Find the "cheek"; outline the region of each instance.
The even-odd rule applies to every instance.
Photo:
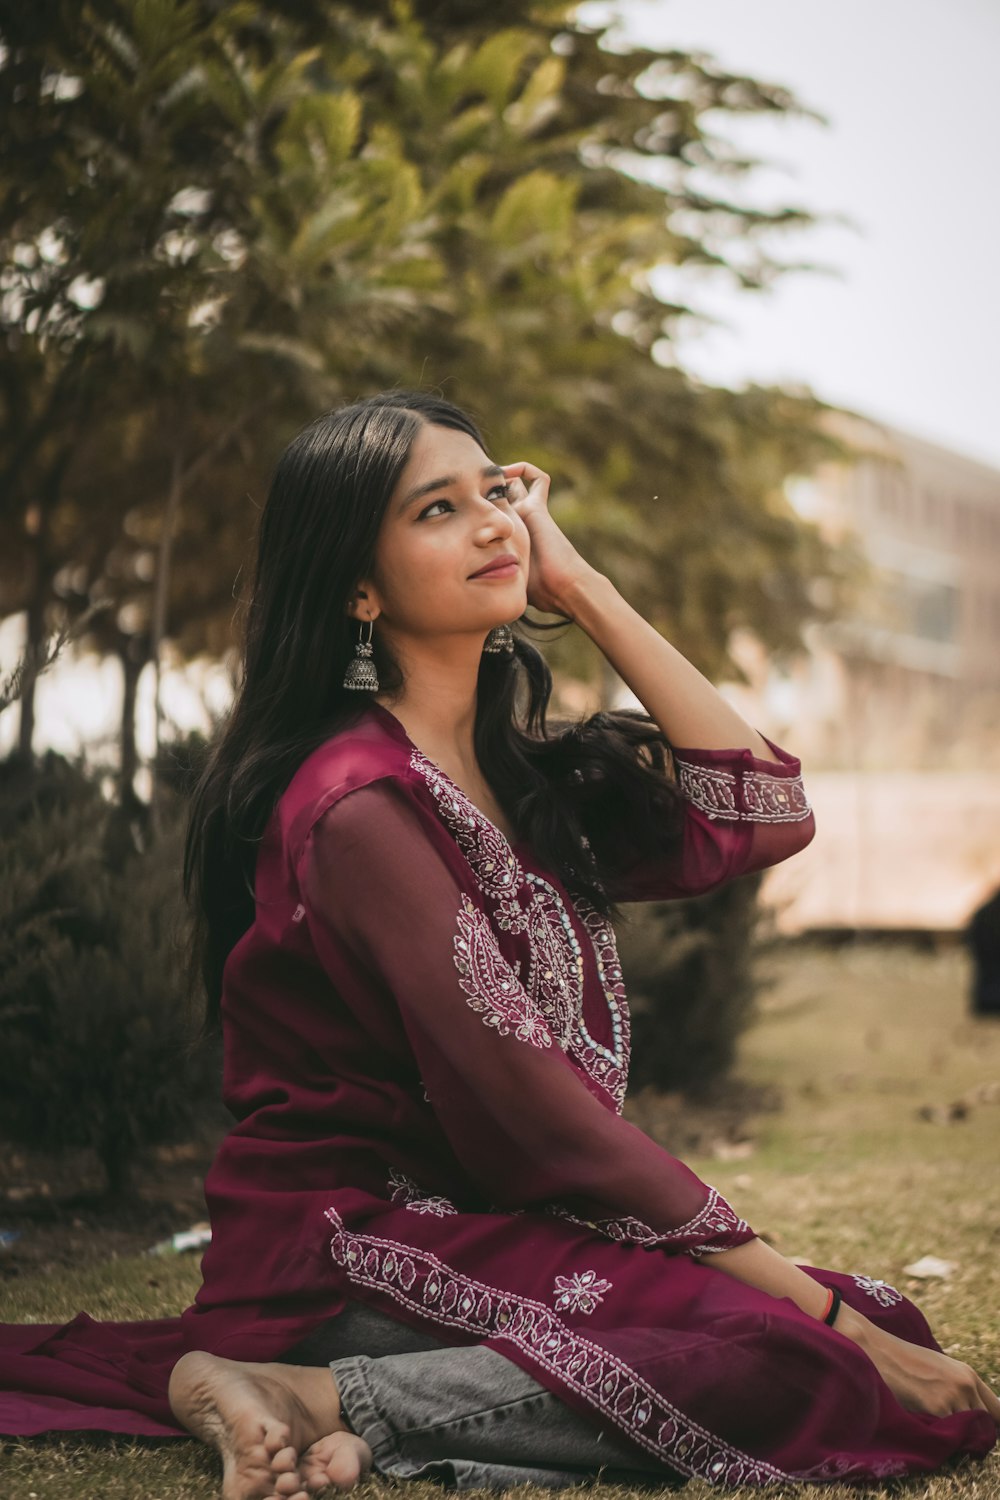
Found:
[[[429,619],[439,619],[444,599],[460,585],[461,562],[467,551],[456,557],[456,538],[444,536],[444,528],[429,528],[425,531],[418,529],[382,554],[377,581],[386,599],[392,601],[392,612],[398,618],[416,622]]]

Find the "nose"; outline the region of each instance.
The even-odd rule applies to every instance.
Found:
[[[515,523],[513,513],[502,509],[493,501],[483,499],[482,504],[484,511],[483,516],[477,527],[478,534],[487,537],[496,536],[509,537],[513,534]]]

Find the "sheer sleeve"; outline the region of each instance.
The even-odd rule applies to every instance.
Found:
[[[755,757],[750,750],[673,748],[678,784],[684,798],[684,825],[677,853],[628,863],[626,854],[608,890],[613,901],[646,901],[700,895],[731,879],[779,863],[805,847],[815,835],[815,820],[802,782],[800,761],[764,737],[774,754],[773,761]]]
[[[346,1004],[356,1011],[363,1025],[374,987],[397,1007],[427,1095],[453,1156],[487,1201],[507,1210],[546,1209],[586,1223],[615,1238],[697,1254],[746,1242],[756,1235],[713,1188],[611,1109],[560,1048],[500,946],[479,891],[457,851],[454,862],[441,845],[441,823],[397,782],[387,778],[347,793],[315,822],[297,862],[300,891],[316,951]]]

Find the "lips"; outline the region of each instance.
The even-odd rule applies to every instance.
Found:
[[[520,564],[517,556],[512,554],[505,554],[492,559],[491,562],[475,572],[469,577],[476,577],[503,567]]]

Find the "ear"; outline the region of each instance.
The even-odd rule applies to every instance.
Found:
[[[357,587],[347,602],[346,611],[352,618],[365,622],[369,619],[373,620],[377,618],[380,612],[376,591],[369,585],[367,580],[361,579]]]

